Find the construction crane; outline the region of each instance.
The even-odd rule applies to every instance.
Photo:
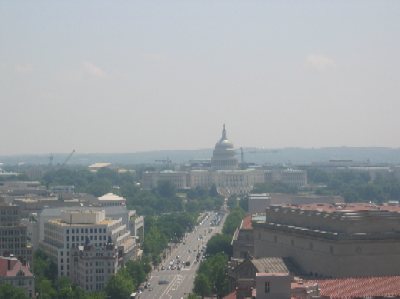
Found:
[[[51,167],[53,164],[54,157],[53,154],[50,154],[49,157],[49,161],[48,165]]]
[[[62,167],[66,165],[73,155],[75,153],[75,149],[72,150],[72,151],[67,157],[61,165],[60,167]]]
[[[248,154],[259,154],[274,153],[278,153],[279,151],[280,150],[272,149],[243,149],[243,147],[240,147],[240,155],[242,168],[246,166],[245,157],[245,153]]]
[[[156,162],[161,163],[165,166],[164,167],[170,168],[171,163],[172,165],[172,160],[168,159],[170,158],[168,157],[165,159],[160,159],[154,161]]]

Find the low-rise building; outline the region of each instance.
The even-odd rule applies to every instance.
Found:
[[[125,198],[112,193],[108,193],[98,198],[98,204],[103,207],[110,206],[126,206],[126,200]]]
[[[94,163],[88,166],[90,172],[96,172],[102,169],[110,169],[112,164],[107,162],[96,162],[98,163]]]
[[[30,298],[35,298],[35,290],[34,277],[29,268],[29,264],[23,263],[15,257],[11,256],[8,257],[0,256],[0,284],[5,283],[11,284],[15,287],[24,289],[26,295]]]

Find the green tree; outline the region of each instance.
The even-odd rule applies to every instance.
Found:
[[[135,290],[139,285],[139,284],[145,281],[146,279],[145,264],[141,261],[128,261],[125,266],[126,270],[131,278],[134,284]]]
[[[71,281],[66,277],[62,277],[58,279],[56,283],[57,285],[58,295],[58,299],[75,299]]]
[[[238,201],[238,197],[234,195],[233,195],[229,197],[227,203],[227,207],[228,205],[229,209],[233,209],[237,207],[239,203]]]
[[[231,237],[227,235],[219,234],[217,234],[210,238],[211,239],[207,242],[206,253],[206,254],[211,256],[216,254],[222,252],[229,256],[232,256],[233,251],[232,253]]]
[[[42,278],[43,279],[38,279],[36,282],[35,287],[37,291],[40,295],[39,298],[42,299],[54,299],[57,293],[50,280]]]
[[[168,181],[159,181],[158,184],[157,189],[157,193],[162,197],[166,198],[170,198],[175,197],[176,193],[176,190],[174,185]]]
[[[217,188],[215,184],[213,184],[210,189],[209,194],[209,196],[214,197],[220,197],[219,192],[218,194]]]
[[[13,285],[6,283],[2,284],[0,284],[0,299],[28,299],[28,297],[23,289],[15,287]]]
[[[92,293],[88,293],[84,295],[83,299],[108,299],[106,294],[102,292],[94,292]]]
[[[206,296],[210,296],[211,294],[211,284],[209,280],[206,275],[205,275],[201,273],[197,275],[194,282],[194,292],[199,295],[203,298]]]
[[[126,269],[121,269],[117,274],[111,277],[106,286],[105,289],[106,294],[113,299],[125,299],[129,298],[130,295],[134,289],[134,285],[131,279],[125,270]]]
[[[235,231],[240,224],[242,220],[245,215],[245,212],[239,207],[234,208],[227,217],[223,227],[223,233],[227,235],[232,236]]]

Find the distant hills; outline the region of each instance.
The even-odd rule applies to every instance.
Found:
[[[328,148],[290,148],[272,149],[250,148],[243,148],[244,160],[251,163],[264,164],[309,164],[315,162],[327,162],[330,160],[352,160],[356,162],[387,163],[400,163],[400,148],[368,147],[330,147]],[[197,150],[166,150],[130,153],[104,153],[80,154],[78,149],[67,164],[89,165],[95,162],[110,162],[114,164],[148,164],[161,163],[155,160],[170,160],[174,163],[183,163],[190,160],[201,159],[210,159],[212,154],[212,149],[201,149]],[[49,155],[10,155],[8,156],[0,156],[0,162],[7,164],[15,164],[19,163],[34,164],[49,164]],[[53,164],[62,164],[69,154],[53,154]],[[241,159],[240,149],[237,149],[237,159]]]

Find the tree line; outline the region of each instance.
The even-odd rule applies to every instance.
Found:
[[[311,168],[307,170],[309,183],[323,185],[323,187],[316,190],[316,193],[324,195],[342,195],[346,202],[368,202],[381,203],[393,200],[398,201],[400,198],[400,181],[391,173],[379,173],[372,177],[368,172],[364,172],[351,170],[338,170],[333,172],[329,172],[316,168]]]
[[[203,298],[215,294],[219,299],[230,292],[227,271],[228,262],[232,255],[232,249],[231,240],[236,229],[240,226],[241,222],[245,215],[245,211],[240,206],[236,200],[237,205],[231,208],[230,212],[226,219],[222,230],[222,234],[215,234],[207,243],[205,254],[206,259],[201,264],[198,270],[195,278],[193,291],[196,296],[200,296]]]

